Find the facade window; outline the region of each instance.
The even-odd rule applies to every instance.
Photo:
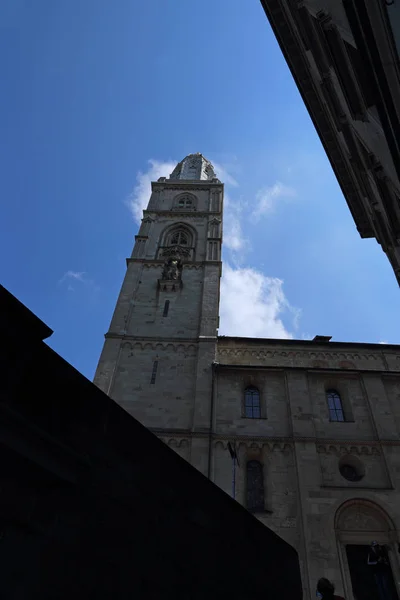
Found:
[[[350,454],[342,457],[339,462],[339,471],[343,478],[351,482],[357,482],[362,480],[365,475],[365,467],[358,457]]]
[[[363,63],[362,58],[358,49],[344,40],[344,44],[349,57],[366,105],[368,107],[375,105],[376,101],[374,91],[374,84],[368,71],[368,67]]]
[[[246,491],[246,501],[247,509],[252,512],[262,511],[265,509],[264,502],[264,490],[263,465],[258,461],[252,460],[247,462],[246,469],[247,480],[246,482],[247,486]]]
[[[161,239],[160,252],[159,257],[161,258],[175,256],[179,255],[180,258],[185,260],[190,259],[192,253],[194,249],[193,247],[195,238],[191,229],[183,224],[178,224],[167,230]]]
[[[260,395],[259,391],[256,387],[250,386],[245,389],[245,418],[261,418]]]
[[[326,394],[328,407],[329,411],[329,417],[330,421],[339,422],[344,422],[345,420],[344,415],[341,398],[339,393],[335,390],[327,390]]]
[[[196,204],[196,198],[193,196],[189,195],[185,195],[177,198],[174,205],[175,210],[192,210],[195,208]]]
[[[169,245],[173,246],[176,245],[183,246],[187,246],[188,244],[188,235],[182,230],[178,230],[173,233],[173,234],[170,239],[170,241]]]
[[[189,208],[193,206],[193,202],[192,199],[185,199],[183,198],[178,201],[178,206],[184,208]]]
[[[152,372],[150,384],[155,384],[157,372],[158,366],[158,361],[156,360],[155,362],[154,360]]]
[[[209,232],[209,237],[214,238],[220,237],[219,236],[219,230],[220,222],[216,220],[215,220],[210,223]]]
[[[359,475],[354,467],[350,465],[344,464],[344,465],[340,466],[340,472],[343,477],[349,481],[356,482],[361,480],[362,476]]]
[[[168,315],[170,301],[168,300],[166,300],[164,306],[163,317],[167,317]]]
[[[364,114],[364,103],[361,99],[355,76],[351,67],[351,58],[345,50],[344,43],[336,27],[328,27],[323,30],[333,58],[336,73],[341,85],[342,90],[349,108],[352,114],[353,118],[358,119]]]

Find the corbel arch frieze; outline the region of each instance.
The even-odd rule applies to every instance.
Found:
[[[163,261],[160,260],[158,263],[151,262],[145,263],[143,263],[143,269],[147,270],[154,269],[160,270],[163,266]]]
[[[153,341],[155,342],[135,341],[125,341],[127,340],[121,342],[121,349],[123,350],[132,351],[132,357],[135,352],[150,351],[158,353],[177,354],[189,358],[194,358],[197,354],[197,348],[195,344],[187,344],[181,341],[164,343]]]
[[[317,443],[317,453],[324,454],[332,454],[336,456],[342,456],[347,454],[351,454],[359,456],[362,455],[380,455],[380,449],[374,446],[362,445],[345,445],[337,443],[329,443],[325,444]]]
[[[163,438],[163,440],[169,447],[174,448],[187,448],[189,445],[189,440],[188,438],[168,437],[167,438]]]
[[[304,362],[305,360],[314,361],[325,361],[324,365],[330,362],[341,362],[341,367],[345,369],[357,369],[356,365],[354,361],[364,361],[375,362],[383,358],[379,355],[344,352],[304,351],[293,351],[275,350],[247,348],[228,348],[218,347],[218,353],[222,356],[241,358],[251,357],[258,359],[285,359],[283,360],[291,359],[292,363],[297,360]],[[400,355],[395,358],[400,360]]]
[[[201,264],[196,264],[184,263],[183,266],[183,270],[201,270],[203,269],[203,265]]]
[[[231,442],[231,445],[234,441],[238,451],[244,450],[246,453],[250,451],[259,452],[259,453],[264,451],[268,452],[286,452],[284,453],[292,452],[292,445],[286,442],[263,440],[258,440],[250,439],[252,440],[234,439],[225,439],[219,438],[214,440],[213,444],[214,448],[220,447],[227,451],[228,447],[228,443]]]

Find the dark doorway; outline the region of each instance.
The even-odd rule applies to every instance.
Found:
[[[367,563],[369,549],[369,545],[346,545],[346,552],[350,573],[353,592],[354,600],[380,600],[372,569]],[[387,600],[398,600],[398,596],[396,590],[391,569],[389,575],[389,584],[391,592],[391,596]]]

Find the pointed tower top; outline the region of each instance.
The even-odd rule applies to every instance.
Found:
[[[213,165],[200,153],[188,154],[174,169],[169,178],[171,180],[214,180],[218,181],[216,177]]]

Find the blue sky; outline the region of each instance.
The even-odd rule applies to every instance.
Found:
[[[55,331],[48,343],[90,379],[93,375],[125,271],[125,257],[130,255],[137,226],[131,208],[143,204],[151,175],[168,174],[170,164],[197,150],[216,163],[226,183],[224,274],[221,311],[221,334],[310,338],[316,334],[331,335],[338,341],[399,342],[400,330],[398,315],[399,290],[389,264],[376,241],[361,239],[258,0],[187,1],[79,0],[58,3],[51,0],[4,0],[0,4],[0,56],[3,91],[0,97],[2,188],[3,205],[0,242],[1,282]]]

